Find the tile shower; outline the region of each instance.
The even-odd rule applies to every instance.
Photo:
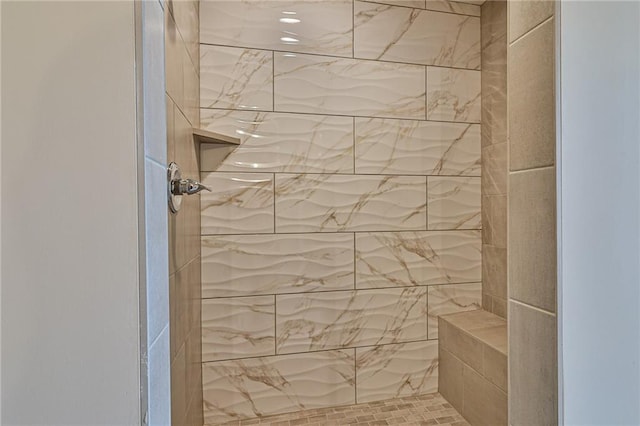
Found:
[[[480,6],[470,4],[420,0],[394,1],[394,5],[348,0],[298,1],[203,1],[200,6],[200,115],[202,128],[241,137],[242,145],[216,169],[207,163],[209,147],[201,146],[201,178],[214,192],[202,195],[202,362],[205,424],[216,424],[231,420],[432,393],[438,389],[438,314],[477,309],[482,305],[481,168],[481,47]]]

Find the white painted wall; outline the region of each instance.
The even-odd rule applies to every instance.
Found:
[[[2,319],[2,424],[127,425],[140,423],[140,410],[138,200],[136,137],[136,94],[134,8],[133,1],[105,2],[2,2],[2,130],[1,176],[2,190]]]
[[[560,306],[562,338],[561,393],[564,404],[564,423],[568,425],[640,425],[640,100],[640,3],[635,1],[619,2],[566,1],[561,4],[561,41],[560,64],[561,87],[560,202],[561,227],[560,240],[561,267]]]

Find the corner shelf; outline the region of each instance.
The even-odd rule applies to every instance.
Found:
[[[200,170],[207,172],[215,171],[220,165],[241,143],[240,138],[233,137],[198,128],[193,128],[192,132],[195,141],[200,143]]]

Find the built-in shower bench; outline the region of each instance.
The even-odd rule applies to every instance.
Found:
[[[477,310],[439,316],[439,392],[473,425],[487,425],[498,426],[507,424],[507,324],[505,319],[484,310]]]

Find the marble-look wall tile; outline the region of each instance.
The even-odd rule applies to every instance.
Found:
[[[431,10],[443,12],[448,12],[479,17],[481,14],[481,10],[480,6],[472,4],[451,1],[445,0],[426,0],[426,9]]]
[[[358,58],[369,59],[473,69],[478,69],[480,65],[480,18],[466,16],[365,2],[355,1],[354,6],[354,56]]]
[[[377,174],[460,175],[479,176],[481,172],[480,137],[480,125],[471,124],[366,118],[356,118],[355,173]]]
[[[201,42],[206,44],[231,45],[252,48],[344,56],[352,56],[352,0],[280,0],[276,1],[250,0],[241,1],[233,0],[210,0],[201,2]]]
[[[322,232],[345,231],[408,230],[418,230],[425,229],[426,217],[426,183],[424,177],[412,176],[327,175],[294,175],[278,174],[276,178],[276,232]]]
[[[481,229],[481,183],[479,177],[428,177],[428,230],[457,229]]]
[[[219,424],[228,421],[315,408],[355,404],[355,357],[353,349],[311,353],[203,363],[204,416],[206,425]]]
[[[202,297],[221,297],[306,292],[354,289],[354,239],[353,234],[326,234],[243,235],[202,237]]]
[[[481,237],[479,231],[424,231],[422,232],[404,232],[364,233],[356,235],[356,288],[375,288],[456,283],[481,281]]]
[[[212,192],[201,192],[201,231],[203,235],[216,234],[270,233],[274,231],[273,206],[274,202],[273,187],[273,174],[256,173],[250,174],[216,173],[203,173],[201,177],[203,184],[211,188]]]
[[[407,288],[367,290],[314,293],[295,295],[277,295],[276,300],[276,327],[277,353],[303,352],[357,346],[369,346],[392,343],[399,343],[427,339],[426,310],[426,287],[409,287]]]
[[[275,311],[275,301],[274,296],[259,296],[255,297],[208,299],[202,300],[202,362],[276,354],[275,353],[275,325],[274,321]]]
[[[483,191],[483,195],[505,195],[507,192],[507,177],[508,173],[507,156],[508,144],[506,143],[492,144],[482,149],[483,170],[482,181]]]
[[[438,342],[420,342],[356,348],[357,403],[367,402],[437,392],[438,388]]]
[[[275,110],[285,112],[299,112],[308,113],[425,119],[425,79],[424,66],[350,59],[275,52]]]
[[[481,71],[427,67],[427,119],[434,120],[478,123],[481,119]]]
[[[201,107],[208,108],[229,108],[247,110],[273,110],[273,53],[268,51],[244,49],[239,48],[201,45],[200,54],[200,89]]]
[[[481,309],[482,297],[482,283],[472,283],[470,284],[438,285],[429,287],[428,292],[428,339],[438,339],[438,317],[442,315],[471,310]]]
[[[223,134],[239,137],[242,144],[231,153],[218,168],[218,171],[318,173],[353,173],[353,119],[349,117],[328,116],[223,110],[202,109],[201,124],[203,128]]]
[[[376,3],[385,4],[395,6],[401,6],[413,8],[418,8],[425,9],[425,0],[371,0],[371,2]]]

